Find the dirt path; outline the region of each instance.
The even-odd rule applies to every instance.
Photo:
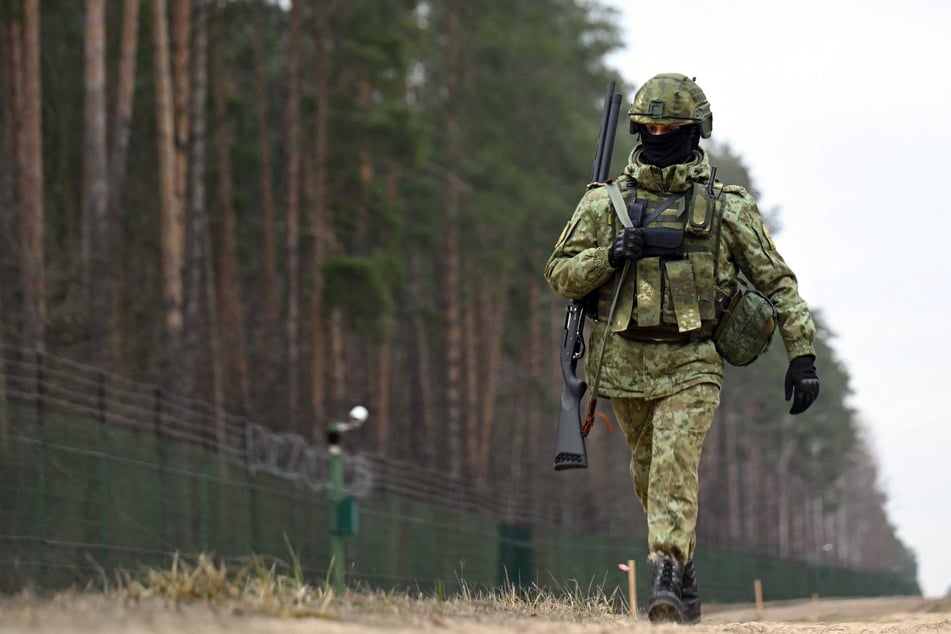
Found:
[[[173,604],[160,600],[129,602],[102,596],[77,594],[61,596],[45,601],[26,598],[0,598],[0,632],[42,634],[57,632],[108,634],[136,634],[166,632],[187,632],[199,634],[298,634],[318,632],[332,634],[408,634],[420,631],[459,634],[574,634],[703,633],[714,632],[755,633],[765,632],[782,634],[832,632],[849,634],[868,633],[920,633],[951,632],[951,599],[901,598],[786,602],[767,604],[762,619],[758,619],[754,606],[708,606],[702,625],[689,628],[678,626],[652,626],[643,619],[635,621],[621,615],[586,623],[555,620],[540,616],[511,617],[501,613],[458,616],[450,608],[428,604],[417,612],[378,610],[371,614],[349,613],[343,617],[330,610],[324,615],[289,617],[265,616],[244,612],[238,607],[218,607],[201,603]]]

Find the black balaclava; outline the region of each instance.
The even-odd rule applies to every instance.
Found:
[[[642,159],[649,164],[664,168],[673,165],[687,162],[692,158],[694,150],[698,147],[700,136],[699,125],[685,125],[673,132],[661,135],[651,135],[644,125],[637,125],[638,130],[643,148]]]

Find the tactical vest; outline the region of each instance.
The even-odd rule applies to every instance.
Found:
[[[642,217],[630,218],[635,226],[645,220],[645,250],[642,258],[628,268],[628,274],[620,281],[622,268],[615,274],[613,283],[604,284],[598,292],[598,319],[603,322],[608,321],[618,282],[622,286],[609,328],[623,337],[638,341],[687,342],[709,338],[715,329],[719,315],[716,283],[721,229],[721,215],[716,205],[721,189],[718,184],[711,192],[705,184],[696,184],[658,215],[654,212],[664,204],[664,200],[635,203],[636,185],[628,179],[626,192],[620,182],[629,213]]]

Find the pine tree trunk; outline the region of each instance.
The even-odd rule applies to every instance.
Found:
[[[392,315],[386,314],[381,317],[384,328],[384,338],[378,345],[378,373],[375,394],[374,421],[378,429],[377,438],[377,446],[382,454],[389,448],[390,436],[390,397],[392,381],[393,349],[394,334],[391,330],[394,326],[395,320]],[[397,204],[399,195],[398,185],[399,177],[399,171],[395,163],[388,166],[386,178],[385,196],[388,202],[393,205]]]
[[[164,371],[167,379],[174,375],[170,365],[180,351],[183,325],[183,312],[182,245],[184,233],[182,209],[176,197],[176,163],[175,154],[174,111],[169,54],[169,42],[166,0],[153,0],[154,71],[156,87],[157,146],[158,150],[159,196],[161,215],[161,231],[162,269],[166,343],[164,354]]]
[[[225,373],[225,356],[221,346],[223,338],[218,324],[220,312],[218,305],[218,297],[216,291],[216,281],[211,232],[207,211],[203,205],[201,229],[200,236],[203,242],[203,256],[201,260],[203,267],[204,291],[207,310],[208,330],[209,334],[208,342],[211,359],[212,385],[212,395],[215,406],[216,426],[219,445],[224,446],[226,439],[225,419],[223,415],[226,406],[224,381]]]
[[[720,405],[723,412],[722,429],[724,433],[725,461],[727,472],[726,485],[726,491],[728,538],[728,546],[733,547],[740,545],[741,531],[740,478],[740,467],[737,454],[738,439],[735,405],[731,399],[726,399],[725,407]]]
[[[759,529],[760,524],[759,519],[762,509],[758,506],[760,484],[763,479],[758,472],[758,455],[759,449],[754,438],[745,433],[743,441],[745,446],[743,486],[744,490],[743,533],[743,543],[746,547],[754,552],[761,552],[760,549],[764,544],[763,540],[764,536]],[[746,410],[747,420],[751,420],[749,402],[747,401],[744,408]]]
[[[186,216],[188,165],[190,146],[190,106],[191,6],[192,0],[171,0],[171,27],[170,40],[174,149],[174,203],[176,207],[176,217],[180,218],[180,235],[176,236],[181,254],[180,271],[182,290],[182,330],[184,330],[184,272],[185,266],[184,255],[186,247]],[[175,371],[173,387],[181,389],[183,372]],[[175,360],[181,359],[183,355],[181,349],[177,349]],[[184,332],[179,340],[184,340]],[[173,365],[180,365],[179,360]]]
[[[365,146],[360,149],[359,180],[362,186],[362,194],[358,211],[358,216],[353,243],[355,251],[359,254],[367,254],[372,250],[372,246],[369,242],[369,230],[371,210],[371,189],[373,185],[374,167],[370,148]],[[372,100],[373,86],[368,76],[368,71],[364,70],[360,83],[360,105],[367,112],[371,112],[373,105]]]
[[[791,541],[791,552],[794,558],[803,558],[808,554],[807,550],[810,540],[808,535],[807,488],[801,478],[797,477],[793,481],[793,489],[790,500],[790,504],[792,520]]]
[[[26,340],[39,351],[45,350],[45,332],[47,321],[44,233],[45,220],[42,127],[42,99],[41,88],[39,0],[24,0],[22,39],[22,105],[17,147],[19,154],[18,170],[19,180],[19,203],[23,265],[26,316],[25,323]]]
[[[190,138],[190,95],[191,19],[191,0],[172,0],[172,27],[171,34],[173,95],[175,142],[175,198],[178,205],[183,209],[185,204]]]
[[[131,131],[135,90],[136,68],[136,60],[138,45],[139,0],[124,0],[120,55],[112,130],[109,167],[109,217],[111,221],[117,221],[120,210],[121,194],[125,179],[127,155]]]
[[[285,116],[285,128],[287,152],[286,175],[287,182],[285,247],[287,296],[286,330],[288,415],[292,430],[304,437],[308,437],[305,420],[300,411],[300,360],[301,356],[300,327],[299,265],[300,261],[299,231],[300,183],[300,115],[299,106],[300,84],[300,46],[301,0],[292,0],[289,18],[289,38],[287,64],[287,76],[288,94]]]
[[[541,298],[541,286],[537,283],[530,283],[527,290],[526,307],[528,316],[526,345],[522,350],[524,371],[520,390],[525,404],[523,424],[516,424],[513,433],[513,444],[519,445],[519,451],[513,455],[511,468],[514,480],[518,484],[515,490],[532,491],[533,474],[523,474],[521,469],[524,461],[524,446],[526,439],[531,446],[543,446],[537,443],[549,442],[541,423],[541,414],[536,397],[539,386],[544,384],[542,369],[543,344],[542,339],[542,324],[543,312]],[[533,251],[531,258],[532,262],[542,261],[541,252]]]
[[[508,301],[506,292],[509,276],[507,272],[497,278],[497,288],[501,290],[493,297],[484,292],[476,306],[492,307],[491,310],[484,310],[486,324],[483,332],[483,343],[486,354],[483,371],[485,378],[482,386],[480,404],[481,419],[478,426],[481,435],[479,445],[479,482],[488,483],[491,465],[492,435],[494,427],[498,386],[502,370],[503,345]]]
[[[210,370],[215,361],[209,358],[209,352],[206,348],[209,333],[202,330],[207,326],[201,318],[203,309],[202,294],[204,279],[204,233],[207,229],[205,189],[206,132],[207,118],[205,109],[207,98],[207,0],[198,0],[195,8],[190,95],[190,131],[191,143],[189,149],[185,212],[187,227],[185,248],[187,253],[184,275],[185,292],[183,338],[184,377],[180,388],[186,395],[209,394],[212,387],[202,380],[211,374]]]
[[[0,20],[0,111],[0,231],[8,235],[13,234],[17,201],[15,190],[17,179],[16,146],[13,121],[19,121],[19,109],[17,96],[19,91],[18,79],[20,74],[17,69],[22,60],[19,37],[19,23],[13,20],[11,16],[5,16],[5,20]],[[0,358],[0,450],[8,450],[10,429],[7,403],[7,371],[1,355]],[[7,316],[9,291],[0,284],[0,346],[7,338],[1,335],[7,332],[11,325]]]
[[[277,333],[279,313],[275,235],[275,218],[272,175],[273,168],[270,138],[270,124],[267,101],[268,86],[265,68],[264,29],[256,28],[252,37],[254,56],[256,111],[258,119],[258,150],[261,194],[261,229],[262,241],[260,290],[262,319],[258,326],[261,335],[256,338],[258,343],[255,357],[261,359],[260,379],[263,385],[265,394],[270,398],[271,392],[276,385],[276,373],[278,358]],[[259,3],[255,14],[260,15],[267,9],[267,4]]]
[[[837,508],[834,515],[835,527],[832,534],[835,546],[834,551],[835,560],[837,565],[850,565],[851,547],[850,538],[853,533],[849,520],[850,517],[848,500],[843,500]]]
[[[328,25],[329,17],[326,3],[321,3],[317,8],[315,39],[316,46],[314,80],[316,94],[315,127],[315,148],[313,176],[314,195],[311,224],[315,234],[311,268],[312,282],[309,329],[311,334],[311,413],[318,426],[313,427],[314,440],[319,436],[319,425],[325,424],[327,415],[326,372],[325,358],[329,349],[343,345],[338,341],[333,339],[336,329],[331,318],[325,312],[323,304],[323,266],[332,240],[327,204],[327,195],[329,96],[328,62],[330,35]],[[330,340],[330,345],[322,344]]]
[[[428,334],[423,316],[424,297],[425,293],[421,284],[426,274],[422,255],[417,251],[410,253],[408,266],[409,272],[408,291],[411,301],[412,356],[415,379],[412,383],[414,391],[414,405],[411,410],[411,419],[419,423],[413,427],[413,454],[421,457],[421,467],[431,469],[435,468],[438,443],[435,427],[432,388],[434,378],[432,374]]]
[[[16,224],[15,216],[18,200],[17,190],[18,180],[18,153],[16,131],[19,127],[13,124],[21,120],[22,45],[21,34],[22,23],[10,16],[0,21],[0,95],[2,99],[0,103],[0,230],[7,235],[14,235]]]
[[[0,355],[0,451],[5,451],[9,448],[10,428],[8,403],[6,385],[7,387],[7,377],[6,364],[2,355]],[[3,330],[0,328],[0,347],[4,344]],[[0,312],[3,308],[2,299],[0,299]],[[0,44],[0,52],[4,48]],[[1,123],[3,118],[0,118]]]
[[[379,365],[366,363],[361,360],[375,357],[380,359],[380,345],[362,333],[355,331],[348,336],[352,343],[348,348],[352,352],[339,367],[339,372],[345,378],[344,389],[355,392],[362,386],[371,389],[379,384]],[[364,146],[360,151],[359,177],[361,186],[360,201],[357,211],[358,217],[352,244],[355,253],[368,256],[375,250],[375,245],[370,242],[372,213],[374,209],[372,190],[375,185],[373,181],[375,174],[372,154],[369,147]],[[373,84],[370,80],[369,73],[364,67],[360,81],[360,104],[369,113],[373,106]],[[369,399],[375,415],[378,411],[377,394],[372,394]],[[379,318],[380,324],[387,324],[390,315],[381,312]],[[354,399],[345,392],[341,398],[350,400]],[[338,407],[344,404],[338,401]],[[378,422],[374,415],[374,423]],[[346,407],[351,407],[348,401]]]
[[[128,150],[131,133],[135,87],[139,18],[139,0],[124,0],[123,15],[118,73],[109,157],[109,178],[108,187],[109,197],[105,235],[106,248],[111,254],[116,243],[117,229],[121,216],[121,199],[125,179]],[[117,280],[121,272],[121,262],[113,257],[111,272],[101,283],[110,285],[109,296],[112,303],[109,326],[110,337],[109,341],[110,359],[114,370],[125,366],[120,361],[126,357],[124,350],[128,336],[123,329],[123,318],[119,313],[121,306],[120,297],[123,287]]]
[[[224,383],[224,362],[222,349],[210,222],[205,190],[205,168],[207,157],[207,121],[206,110],[208,90],[208,20],[211,3],[207,0],[199,0],[195,7],[193,28],[192,83],[190,94],[190,151],[188,161],[187,208],[190,225],[188,266],[189,292],[187,328],[189,363],[189,372],[193,385],[203,392],[207,390],[215,406],[217,431],[221,443],[225,432],[223,413],[225,406]],[[203,379],[210,380],[210,384],[203,383]]]
[[[109,350],[104,344],[112,304],[109,298],[110,284],[109,250],[106,242],[108,198],[108,184],[105,49],[105,0],[86,0],[85,31],[85,85],[82,210],[84,232],[82,245],[86,292],[88,299],[86,322],[90,357],[102,364],[106,362],[105,354]]]
[[[482,293],[481,289],[477,290],[478,282],[474,274],[471,258],[463,258],[460,253],[461,267],[463,272],[459,283],[464,286],[467,308],[460,309],[461,331],[469,334],[461,339],[462,351],[462,379],[465,385],[464,393],[463,430],[465,442],[465,449],[460,469],[467,479],[477,477],[480,472],[479,458],[480,454],[480,409],[484,401],[484,384],[482,379],[485,375],[480,371],[480,367],[484,369],[486,351],[480,336],[487,334],[486,314],[478,309]],[[464,303],[460,297],[459,302]]]
[[[794,452],[794,444],[786,432],[781,432],[779,441],[778,456],[774,470],[777,475],[776,480],[777,515],[778,557],[783,558],[788,558],[792,551],[791,536],[792,532],[791,521],[792,501],[791,490],[792,484],[789,466]]]
[[[809,539],[807,542],[810,554],[815,557],[820,553],[821,546],[824,542],[824,532],[823,515],[821,495],[816,492],[818,489],[809,491],[809,512],[808,516],[809,528]]]
[[[219,325],[219,314],[210,219],[204,183],[207,139],[206,111],[208,88],[208,20],[213,5],[211,0],[199,0],[195,17],[194,83],[192,93],[192,108],[193,140],[189,172],[191,181],[188,187],[192,197],[192,212],[197,218],[196,242],[198,246],[196,265],[196,272],[203,281],[206,312],[212,400],[215,406],[216,425],[219,444],[225,444],[225,359],[222,347],[222,337]]]
[[[9,235],[15,223],[12,217],[16,209],[15,187],[17,167],[14,159],[17,154],[13,131],[13,122],[19,120],[16,99],[18,88],[15,84],[18,74],[12,67],[21,60],[21,55],[13,51],[15,39],[13,33],[16,24],[9,15],[6,20],[0,20],[0,98],[0,169],[0,231]],[[0,450],[7,450],[9,446],[9,433],[10,429],[7,402],[7,374],[2,355],[0,355]],[[0,283],[0,347],[4,344],[6,333],[10,325],[6,317],[6,290]]]
[[[231,155],[231,149],[234,143],[233,123],[228,116],[227,106],[230,90],[223,49],[228,40],[222,34],[222,18],[220,12],[214,22],[215,35],[212,50],[212,98],[215,121],[213,137],[218,168],[217,209],[216,231],[221,251],[216,255],[218,306],[223,329],[222,343],[228,355],[228,381],[233,383],[233,399],[243,414],[249,413],[249,376],[241,308],[241,292],[237,258],[236,225]]]
[[[463,455],[462,402],[462,381],[463,347],[459,291],[460,287],[460,256],[458,228],[461,212],[461,196],[459,179],[450,169],[445,184],[444,224],[443,233],[444,258],[442,262],[445,328],[446,409],[447,465],[450,476],[458,479],[462,474]],[[451,1],[447,10],[446,39],[446,85],[447,119],[445,127],[445,138],[447,165],[451,166],[456,163],[459,130],[453,111],[460,81],[460,61],[456,42],[460,19],[458,2]]]

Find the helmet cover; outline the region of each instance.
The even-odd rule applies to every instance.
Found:
[[[673,73],[663,73],[653,77],[643,84],[636,93],[628,114],[631,122],[631,132],[634,133],[636,124],[682,125],[689,124],[699,124],[701,138],[709,138],[712,131],[712,111],[705,95],[693,79],[681,74]]]

